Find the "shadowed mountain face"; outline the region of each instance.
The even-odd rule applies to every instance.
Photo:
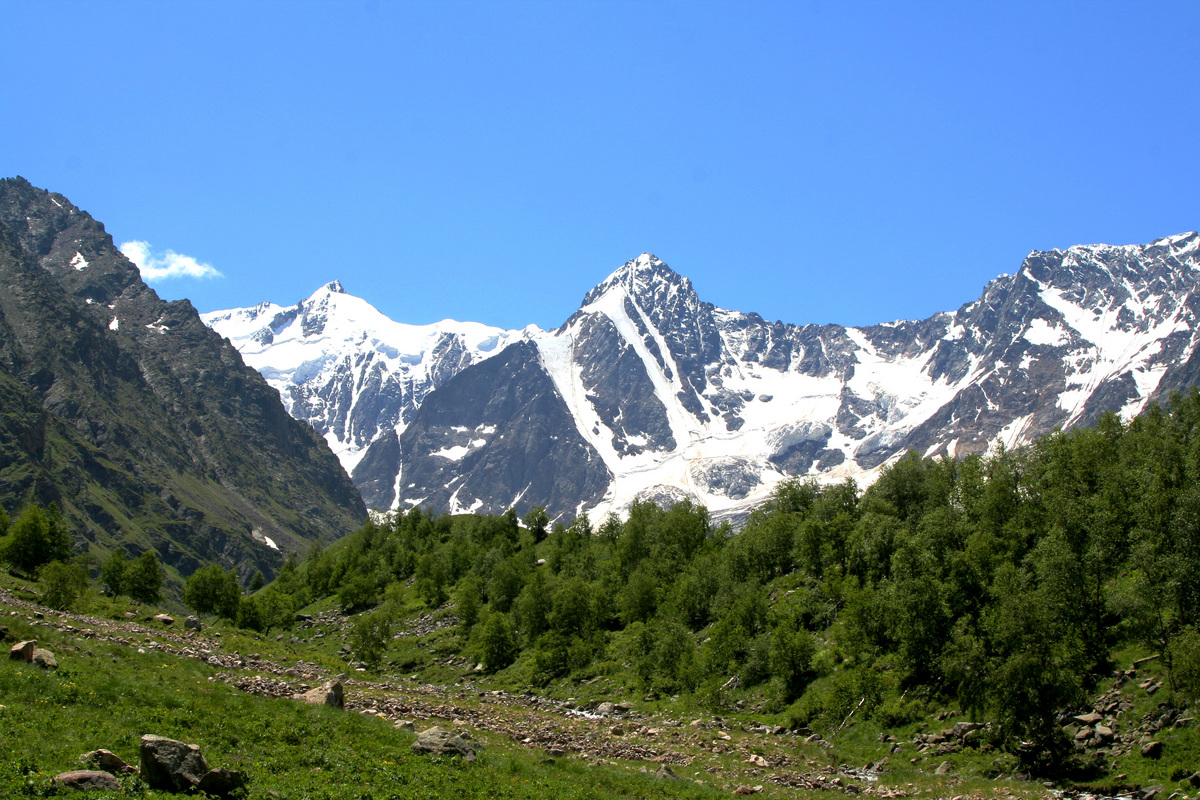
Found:
[[[365,505],[326,444],[308,425],[290,418],[274,392],[226,340],[206,327],[188,301],[164,302],[142,281],[136,268],[121,254],[101,224],[59,195],[45,192],[18,178],[0,181],[0,467],[0,500],[11,513],[30,500],[58,503],[73,529],[76,547],[98,554],[122,546],[132,555],[153,546],[162,561],[185,576],[207,561],[237,567],[244,576],[258,568],[271,575],[286,552],[304,551],[313,541],[329,542],[362,524]]]
[[[690,499],[731,514],[761,501],[779,481],[792,476],[871,481],[883,465],[905,453],[961,455],[985,450],[998,441],[1012,447],[1055,429],[1090,423],[1109,409],[1128,415],[1200,379],[1200,359],[1196,358],[1200,236],[1190,232],[1138,246],[1091,245],[1030,254],[1017,272],[990,282],[979,299],[954,312],[863,328],[767,322],[756,314],[722,310],[700,300],[688,280],[648,253],[631,260],[586,294],[580,309],[555,332],[526,329],[519,342],[480,358],[439,367],[442,378],[400,423],[385,427],[353,461],[353,477],[372,507],[426,504],[439,509],[497,511],[540,504],[557,516],[622,509],[636,498]],[[514,457],[513,441],[537,435],[550,443],[535,460]],[[494,394],[519,394],[522,401],[488,404]],[[266,365],[273,358],[268,348],[257,355]]]

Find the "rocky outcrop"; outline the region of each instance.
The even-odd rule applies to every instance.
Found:
[[[100,223],[62,197],[13,178],[0,181],[0,502],[12,510],[29,499],[58,504],[76,537],[73,546],[102,554],[128,546],[130,556],[152,546],[160,559],[183,575],[210,561],[272,576],[287,552],[305,552],[313,541],[329,542],[358,526],[366,515],[361,499],[324,441],[307,425],[290,418],[275,392],[225,339],[206,327],[188,301],[165,302],[142,281],[136,267],[122,255]]]

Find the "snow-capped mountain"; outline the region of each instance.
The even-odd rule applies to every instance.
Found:
[[[373,439],[352,473],[369,505],[379,508],[424,504],[438,509],[496,511],[544,504],[553,516],[618,511],[638,497],[690,498],[721,514],[760,502],[779,481],[794,475],[869,482],[881,466],[906,452],[959,455],[984,450],[997,440],[1012,447],[1056,428],[1089,423],[1107,409],[1131,415],[1166,392],[1200,382],[1195,322],[1200,308],[1200,236],[1190,232],[1141,246],[1085,246],[1030,254],[1016,274],[995,279],[975,302],[925,320],[893,322],[864,328],[770,323],[755,314],[724,310],[701,301],[688,281],[649,253],[628,262],[587,294],[580,309],[557,331],[508,333],[506,350],[497,339],[496,356],[446,371],[441,387],[417,398],[403,425],[377,423]],[[266,364],[290,363],[262,345],[247,359],[275,381]],[[323,395],[353,396],[322,379]],[[289,386],[307,386],[303,370],[292,370]]]
[[[421,327],[392,321],[364,300],[346,293],[339,282],[334,280],[300,303],[286,308],[269,302],[250,308],[203,313],[204,323],[233,342],[247,363],[259,371],[280,394],[286,409],[293,417],[308,422],[327,440],[348,473],[352,473],[369,444],[384,433],[402,431],[427,394],[462,369],[496,354],[522,334],[476,323],[447,320]]]

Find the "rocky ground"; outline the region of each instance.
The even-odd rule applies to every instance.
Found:
[[[0,590],[0,602],[11,615],[75,638],[80,648],[99,642],[200,660],[216,670],[210,679],[259,695],[287,700],[335,679],[342,683],[346,712],[374,715],[399,727],[447,726],[483,740],[503,738],[515,745],[541,751],[546,758],[579,758],[591,763],[655,772],[662,778],[698,780],[742,796],[777,787],[886,798],[939,795],[965,800],[973,794],[955,792],[961,782],[942,758],[971,745],[983,726],[962,722],[938,732],[917,735],[911,742],[882,737],[879,762],[863,764],[838,763],[829,744],[818,735],[716,717],[676,718],[667,715],[643,716],[628,704],[561,701],[534,695],[482,690],[467,677],[452,686],[435,686],[408,679],[372,680],[363,672],[336,676],[319,664],[300,660],[283,663],[263,656],[226,651],[218,633],[183,629],[175,620],[138,619],[110,620],[49,610]],[[1123,717],[1131,708],[1116,689],[1095,699],[1094,709],[1064,721],[1080,749],[1115,755],[1136,748],[1155,748],[1154,733],[1165,727],[1191,725],[1191,719],[1168,713],[1129,720]],[[998,784],[987,796],[1041,795],[1050,798],[1102,799],[1086,792],[1044,788],[1035,783],[1017,782],[1017,789]],[[939,788],[918,787],[890,776],[892,762],[928,763]],[[1121,797],[1133,800],[1162,800],[1181,795],[1156,786],[1132,789]],[[1122,682],[1138,679],[1132,669]],[[1153,680],[1140,690],[1155,692]]]

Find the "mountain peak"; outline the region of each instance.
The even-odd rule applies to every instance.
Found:
[[[631,298],[648,298],[659,294],[665,290],[669,292],[680,290],[691,292],[691,284],[688,279],[678,274],[659,258],[648,252],[644,252],[635,258],[628,261],[585,295],[582,305],[587,306],[598,300],[609,292],[617,288],[623,289]]]
[[[346,293],[344,288],[340,281],[336,279],[324,285],[323,290],[332,293],[344,294]]]

